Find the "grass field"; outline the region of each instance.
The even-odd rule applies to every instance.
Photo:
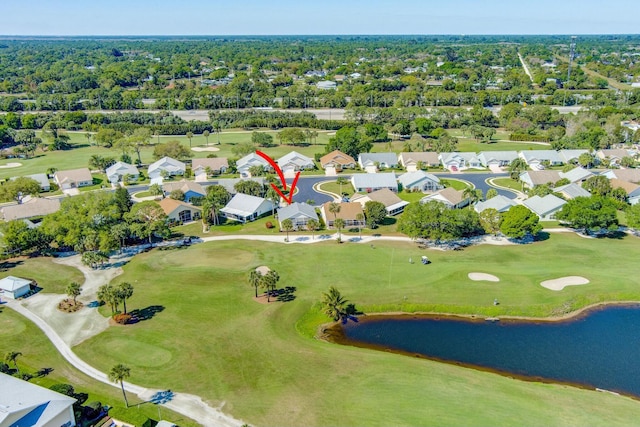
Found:
[[[514,180],[510,178],[495,178],[491,180],[493,181],[492,182],[499,186],[500,186],[512,189],[517,191],[521,191],[523,190],[523,186],[521,182],[519,181]]]
[[[22,353],[17,360],[21,372],[35,373],[44,368],[52,369],[51,373],[46,376],[33,378],[30,382],[47,388],[57,383],[67,383],[73,385],[76,393],[88,393],[87,403],[97,401],[115,408],[119,411],[124,411],[133,422],[142,416],[158,420],[158,408],[154,405],[142,402],[134,394],[127,394],[131,405],[140,405],[125,409],[121,390],[116,387],[111,387],[94,380],[78,371],[66,362],[53,346],[45,335],[32,323],[10,309],[0,307],[0,352],[3,356],[9,351],[18,351]],[[161,415],[183,426],[189,427],[199,425],[184,417],[165,408],[160,408]],[[63,266],[55,264],[58,268]]]
[[[51,293],[66,294],[66,288],[69,283],[74,282],[82,284],[84,280],[84,276],[78,269],[68,266],[53,263],[50,258],[26,258],[14,259],[0,262],[0,271],[5,275],[13,275],[19,277],[35,280],[45,293]]]
[[[640,403],[631,399],[564,386],[525,382],[451,365],[323,342],[313,338],[319,324],[328,321],[318,310],[317,302],[330,285],[336,285],[346,297],[365,312],[428,311],[485,315],[559,316],[586,305],[604,301],[640,299],[635,273],[629,268],[640,254],[637,238],[629,237],[620,240],[586,239],[570,234],[554,235],[532,245],[470,247],[461,252],[428,251],[432,266],[408,265],[405,260],[425,253],[412,244],[378,242],[373,249],[368,245],[324,243],[310,246],[270,244],[246,241],[206,243],[179,250],[153,251],[140,255],[124,267],[126,273],[115,280],[133,282],[136,290],[128,305],[132,308],[161,307],[153,318],[125,328],[111,328],[74,349],[82,357],[105,371],[118,361],[132,366],[132,382],[201,395],[213,405],[225,402],[224,410],[254,425],[527,425],[534,419],[536,425],[630,425],[640,416]],[[265,305],[253,302],[253,290],[247,283],[247,271],[264,263],[280,273],[280,286],[295,286],[295,301]],[[539,286],[540,281],[571,275],[585,275],[592,283],[555,293]],[[499,276],[501,283],[471,282],[466,275],[475,270]],[[498,307],[492,304],[494,297],[502,301]]]

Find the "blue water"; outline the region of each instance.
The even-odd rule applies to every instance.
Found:
[[[572,321],[539,323],[506,321],[495,322],[485,321],[471,321],[453,318],[365,318],[358,322],[350,322],[342,326],[345,337],[352,342],[378,346],[385,349],[398,350],[455,363],[467,364],[527,377],[541,378],[553,381],[566,382],[640,396],[640,306],[617,306],[591,312]]]

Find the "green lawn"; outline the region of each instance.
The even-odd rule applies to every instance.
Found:
[[[348,179],[346,183],[339,185],[336,180],[334,180],[321,184],[319,187],[320,189],[331,192],[335,194],[340,195],[340,191],[345,194],[350,198],[355,192],[351,183]]]
[[[125,274],[115,280],[133,282],[136,291],[127,305],[132,308],[161,307],[153,318],[125,328],[112,328],[74,348],[79,355],[105,371],[118,361],[132,366],[132,382],[198,394],[214,405],[225,402],[224,410],[254,425],[525,425],[534,421],[538,425],[630,425],[640,416],[640,403],[631,399],[563,386],[519,381],[493,374],[398,355],[326,343],[313,337],[318,325],[328,320],[318,312],[317,301],[330,285],[335,285],[364,312],[427,311],[485,315],[556,316],[595,302],[640,299],[634,272],[628,268],[640,255],[638,240],[630,236],[621,240],[587,239],[562,233],[531,245],[470,247],[461,252],[420,251],[414,244],[377,242],[375,246],[328,242],[309,246],[271,244],[247,241],[210,242],[179,250],[153,251],[140,255],[124,267]],[[247,283],[247,271],[259,265],[268,265],[280,273],[280,286],[295,286],[295,301],[260,305],[252,300],[253,290]],[[540,281],[570,275],[583,275],[591,281],[590,285],[570,287],[558,293],[540,287]],[[502,280],[499,284],[470,281],[466,275],[474,270],[494,274]],[[406,259],[428,253],[433,262],[427,273],[421,264],[407,265]],[[499,306],[492,305],[493,297],[502,301]]]
[[[467,182],[453,178],[442,179],[441,177],[440,182],[447,187],[452,187],[457,190],[463,190],[470,186]]]
[[[10,351],[17,351],[23,354],[17,359],[20,371],[34,374],[45,367],[53,370],[46,376],[33,378],[30,382],[47,388],[57,383],[67,383],[73,385],[76,393],[88,393],[88,398],[86,402],[98,401],[119,411],[124,411],[125,416],[118,416],[125,421],[134,422],[142,417],[158,420],[158,408],[151,404],[145,404],[133,394],[128,393],[129,402],[133,405],[142,404],[126,409],[120,388],[108,386],[85,375],[73,368],[56,350],[45,335],[32,323],[9,308],[0,308],[0,354],[4,355]],[[160,408],[161,414],[165,418],[186,427],[199,425],[180,414],[175,413],[165,408]]]
[[[499,186],[505,187],[511,189],[518,191],[522,191],[523,190],[523,186],[521,182],[508,178],[504,177],[506,178],[498,178],[492,179],[492,182]]]
[[[20,258],[8,260],[0,262],[0,271],[3,277],[8,275],[12,275],[35,280],[45,293],[51,293],[66,294],[66,288],[68,284],[72,282],[83,283],[84,279],[84,275],[77,269],[73,267],[53,263],[50,258],[40,257],[42,258]]]

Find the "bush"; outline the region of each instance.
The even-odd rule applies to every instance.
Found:
[[[137,426],[145,426],[150,425],[150,421],[148,417],[136,411],[135,408],[131,408],[127,409],[122,407],[114,407],[109,410],[109,416],[128,423],[133,424]]]
[[[265,223],[265,225],[267,229],[271,229],[275,227],[274,226],[272,222],[269,221]]]
[[[116,323],[124,325],[129,323],[133,317],[129,314],[120,313],[115,315],[114,314],[113,318]]]

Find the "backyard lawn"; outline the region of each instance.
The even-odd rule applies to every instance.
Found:
[[[154,251],[137,256],[114,282],[133,282],[136,291],[128,303],[130,309],[157,307],[153,318],[125,327],[112,328],[74,348],[79,355],[104,371],[119,362],[132,366],[132,382],[201,395],[214,406],[225,403],[222,409],[254,425],[491,425],[527,425],[533,420],[542,425],[629,425],[640,416],[640,403],[632,399],[564,386],[519,381],[494,374],[414,358],[327,343],[313,337],[319,325],[329,320],[317,310],[321,295],[333,284],[363,312],[422,311],[485,315],[558,316],[592,303],[615,300],[640,300],[636,276],[629,268],[640,254],[637,238],[587,239],[564,233],[543,236],[546,240],[528,245],[498,246],[480,245],[457,252],[423,251],[414,244],[378,242],[372,246],[330,241],[314,245],[288,245],[243,241],[208,242],[185,249]],[[267,265],[280,273],[279,287],[296,287],[294,301],[256,304],[246,273],[260,265]],[[540,287],[540,281],[571,275],[586,276],[592,283],[555,292]],[[466,275],[474,270],[499,276],[500,283],[471,282]],[[434,263],[426,267],[405,261],[427,253]],[[502,302],[498,307],[492,304],[494,297]]]

